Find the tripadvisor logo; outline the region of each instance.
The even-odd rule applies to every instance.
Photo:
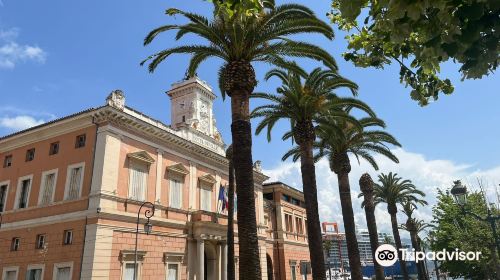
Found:
[[[375,253],[375,259],[379,265],[386,267],[391,266],[395,264],[398,258],[397,253],[397,251],[395,247],[389,244],[383,244],[378,247]]]
[[[479,252],[473,252],[471,251],[467,252],[456,249],[453,251],[448,251],[444,249],[440,251],[435,252],[431,251],[429,252],[415,251],[413,248],[411,251],[406,249],[400,249],[401,254],[403,260],[419,262],[428,260],[433,261],[433,260],[444,261],[475,261],[479,260],[482,253],[478,251]],[[375,259],[378,264],[385,267],[391,266],[395,264],[398,259],[397,249],[393,246],[389,244],[383,244],[378,247],[375,253]]]

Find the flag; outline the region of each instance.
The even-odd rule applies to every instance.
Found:
[[[220,184],[218,199],[218,212],[221,213],[226,209],[227,209],[227,192],[225,187],[221,185]]]
[[[227,211],[229,205],[228,204],[228,188],[224,187],[223,197],[222,206],[222,212]]]

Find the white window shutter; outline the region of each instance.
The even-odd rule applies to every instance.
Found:
[[[129,191],[130,197],[136,200],[143,201],[145,200],[145,195],[147,183],[147,168],[146,166],[134,163],[130,167],[130,178],[129,183],[130,181]]]
[[[201,210],[210,211],[211,211],[211,195],[212,191],[210,189],[206,188],[201,188]]]
[[[44,205],[46,205],[52,202],[52,198],[54,190],[55,182],[55,174],[53,173],[51,174],[47,174],[45,177],[43,193],[41,204]]]
[[[68,197],[66,197],[70,200],[79,198],[80,191],[80,187],[82,172],[82,167],[77,167],[72,169],[71,170],[70,184],[69,186]]]
[[[180,209],[182,206],[182,182],[176,179],[171,179],[170,182],[170,207],[176,208]]]

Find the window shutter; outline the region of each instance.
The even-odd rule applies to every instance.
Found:
[[[171,179],[170,182],[170,207],[177,208],[181,208],[182,206],[181,200],[182,198],[181,192],[182,192],[182,182],[176,179]]]
[[[129,191],[130,195],[133,199],[141,201],[145,200],[145,194],[147,183],[147,167],[143,165],[135,164],[131,164],[130,171],[130,184]]]
[[[80,185],[82,173],[82,167],[79,167],[71,169],[70,185],[69,186],[68,197],[66,197],[70,200],[79,198],[80,189]]]
[[[167,280],[178,280],[178,264],[168,264],[168,271]]]
[[[211,195],[212,191],[209,189],[205,188],[201,188],[201,209],[207,211],[211,211]]]
[[[52,202],[52,195],[54,190],[55,178],[55,174],[49,174],[45,176],[45,180],[44,184],[43,195],[41,203],[42,205],[46,205]]]

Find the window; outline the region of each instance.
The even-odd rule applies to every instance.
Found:
[[[123,280],[133,280],[134,278],[134,263],[126,263],[124,266],[124,275]],[[137,264],[137,271],[136,269],[137,274],[139,274],[138,272],[139,268],[138,265],[140,264]],[[139,279],[137,276],[136,279]]]
[[[81,148],[85,146],[86,139],[86,135],[84,134],[80,135],[79,135],[76,137],[75,148]]]
[[[30,175],[31,176],[27,176],[20,178],[18,188],[16,194],[16,201],[15,209],[18,209],[27,208],[28,204],[31,185],[32,180],[32,176]]]
[[[26,162],[33,161],[35,157],[35,148],[33,148],[28,150],[27,149],[26,156]]]
[[[71,280],[72,276],[72,272],[73,264],[72,262],[68,262],[66,263],[62,263],[54,264],[53,275],[53,279],[56,280]]]
[[[44,249],[45,241],[45,236],[44,234],[40,234],[36,236],[36,245],[35,243],[36,249]]]
[[[293,219],[291,214],[285,214],[285,230],[288,232],[293,232]]]
[[[27,280],[41,280],[43,276],[43,272],[44,266],[42,265],[29,265],[27,270],[26,279]]]
[[[50,144],[49,155],[53,155],[58,154],[59,150],[59,142],[55,142]]]
[[[19,267],[5,267],[3,270],[2,280],[17,280]]]
[[[136,161],[131,160],[129,163],[130,170],[129,171],[129,198],[140,201],[144,201],[146,196],[147,183],[148,171],[148,165],[140,163]]]
[[[171,263],[167,264],[167,280],[179,280],[179,264],[177,263]]]
[[[200,193],[201,192],[200,200],[201,206],[201,210],[207,211],[211,211],[212,190],[212,189],[210,188],[212,187],[203,186],[205,187],[201,187]]]
[[[20,242],[20,238],[16,237],[14,237],[11,242],[11,251],[17,251],[19,250]]]
[[[39,200],[39,205],[47,205],[53,202],[53,201],[57,179],[57,170],[52,170],[54,171],[50,171],[44,172],[42,173],[42,177],[40,189]]]
[[[293,263],[290,265],[291,273],[291,280],[296,280],[296,267],[295,263]]]
[[[12,166],[12,159],[13,159],[12,155],[7,155],[6,157],[5,155],[3,167],[6,168]]]
[[[297,231],[298,234],[302,235],[304,233],[303,230],[302,218],[298,217],[295,218],[295,219]]]
[[[72,244],[73,235],[73,231],[71,230],[65,230],[63,236],[64,239],[63,242],[64,245],[68,245]]]
[[[69,166],[68,169],[66,182],[65,195],[65,200],[72,200],[77,199],[80,197],[82,188],[84,169],[84,165],[82,162],[81,164],[77,164]]]
[[[0,183],[0,213],[4,211],[5,209],[5,205],[7,201],[6,199],[7,197],[8,191],[7,193],[8,183]]]
[[[170,191],[169,195],[170,201],[170,205],[168,206],[179,209],[182,208],[182,184],[181,180],[175,178],[171,179],[170,180]]]

